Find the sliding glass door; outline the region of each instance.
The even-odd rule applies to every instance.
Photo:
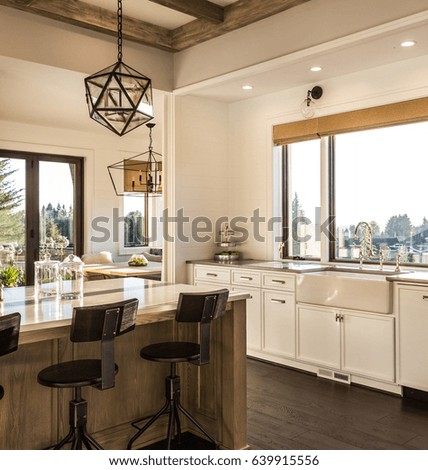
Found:
[[[47,254],[53,259],[61,260],[70,253],[81,255],[83,246],[83,158],[24,153],[0,150],[0,262],[5,263],[13,262],[25,270],[26,285],[34,284],[34,261],[41,259]]]

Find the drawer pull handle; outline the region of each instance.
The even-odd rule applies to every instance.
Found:
[[[215,273],[208,273],[205,275],[213,277],[217,277],[219,275]]]
[[[283,280],[278,280],[274,279],[270,281],[273,283],[280,284],[284,284],[287,282]]]
[[[284,304],[287,302],[284,300],[280,299],[276,299],[272,298],[271,301],[273,303],[277,303]]]
[[[254,279],[251,277],[245,276],[241,276],[240,279],[242,280],[246,280],[251,281]]]
[[[421,298],[424,300],[428,300],[428,296],[425,295]]]

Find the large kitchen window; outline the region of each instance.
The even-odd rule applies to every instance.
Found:
[[[286,258],[319,258],[323,261],[351,262],[358,263],[361,251],[369,236],[364,224],[356,230],[360,221],[370,224],[374,255],[363,262],[378,264],[381,253],[386,264],[395,264],[398,255],[402,264],[428,266],[428,207],[425,199],[426,177],[428,173],[428,121],[423,121],[349,132],[342,132],[307,141],[289,143],[282,146],[284,167],[282,174],[283,199],[282,216],[287,222],[283,235],[283,240],[286,247],[284,254]]]
[[[83,250],[83,158],[58,156],[0,150],[0,263],[6,264],[12,262],[21,267],[25,273],[26,285],[34,284],[34,261],[42,259],[46,253],[54,260],[62,260],[70,253],[81,255]]]
[[[334,146],[334,199],[336,220],[335,252],[331,254],[333,259],[346,260],[358,259],[360,241],[363,234],[360,230],[355,234],[356,225],[361,221],[367,221],[371,224],[374,252],[378,256],[381,249],[387,261],[395,261],[396,255],[400,254],[401,261],[407,263],[428,264],[428,208],[425,195],[426,181],[428,170],[428,122],[422,122],[337,135],[332,142]]]

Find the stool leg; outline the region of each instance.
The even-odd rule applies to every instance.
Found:
[[[137,432],[129,441],[127,447],[128,450],[131,450],[132,448],[133,443],[145,432],[155,421],[168,411],[170,404],[168,400],[163,407],[154,415],[153,415],[147,423],[140,429]],[[135,423],[140,421],[142,420],[137,420],[139,421],[133,422]]]
[[[218,443],[198,421],[182,406],[180,402],[178,402],[177,405],[178,409],[199,429],[215,446],[217,448],[219,447]]]
[[[67,444],[71,443],[71,450],[82,450],[82,444],[89,450],[103,450],[99,443],[91,436],[88,433],[86,429],[87,419],[87,401],[81,397],[81,387],[74,388],[73,400],[69,401],[69,419],[70,429],[68,434],[61,441],[50,448],[51,449],[58,450],[62,448]]]

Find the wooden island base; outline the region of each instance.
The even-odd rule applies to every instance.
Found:
[[[165,378],[169,373],[169,365],[147,361],[140,358],[139,350],[149,343],[174,339],[197,341],[194,325],[177,325],[173,319],[179,292],[201,291],[205,289],[186,285],[163,286],[159,283],[137,279],[90,281],[92,293],[85,291],[84,305],[110,302],[133,297],[141,299],[135,331],[115,339],[115,356],[119,369],[114,389],[101,391],[85,386],[82,396],[88,400],[88,429],[105,449],[126,449],[127,443],[136,430],[130,423],[136,419],[153,414],[165,403]],[[5,396],[0,402],[0,449],[43,449],[56,442],[68,432],[68,409],[72,391],[46,388],[37,383],[37,375],[40,370],[54,363],[87,356],[93,352],[93,357],[99,356],[99,345],[95,343],[73,344],[68,339],[73,302],[67,302],[67,309],[61,309],[61,321],[44,320],[31,322],[31,309],[35,309],[33,301],[5,301],[1,314],[19,310],[23,317],[18,351],[0,359],[0,382],[5,390]],[[242,449],[247,447],[246,408],[246,294],[231,293],[226,314],[212,324],[212,344],[210,364],[199,367],[191,364],[180,364],[178,369],[181,377],[181,396],[183,405],[218,439],[223,449]],[[152,426],[136,443],[137,448],[165,439],[167,431],[167,417],[165,416]],[[190,431],[199,434],[183,416],[182,432]],[[26,304],[24,311],[18,306]]]

